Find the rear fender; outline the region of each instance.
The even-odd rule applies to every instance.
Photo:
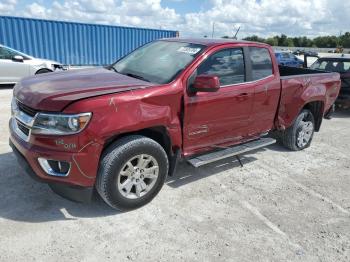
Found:
[[[292,79],[284,80],[282,82],[282,92],[278,116],[276,120],[276,125],[278,129],[284,130],[292,125],[299,114],[305,107],[307,105],[313,102],[320,102],[324,105],[326,104],[327,90],[326,85],[321,82],[314,85],[306,80],[302,81],[299,79],[290,78]],[[321,114],[323,115],[326,110],[324,106],[323,106]]]

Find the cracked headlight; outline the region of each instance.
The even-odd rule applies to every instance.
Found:
[[[69,114],[54,114],[38,113],[35,118],[34,124],[32,130],[32,134],[55,135],[66,135],[75,134],[81,132],[87,125],[91,118],[92,113],[84,113],[71,115]]]

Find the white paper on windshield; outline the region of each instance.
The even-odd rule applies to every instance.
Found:
[[[185,47],[181,47],[176,51],[189,54],[193,55],[199,52],[202,49],[198,48]]]

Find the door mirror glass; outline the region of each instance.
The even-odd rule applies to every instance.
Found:
[[[220,86],[220,81],[218,76],[210,75],[200,75],[196,77],[193,86],[193,88],[195,92],[215,92],[219,90]]]
[[[12,57],[12,60],[16,62],[23,62],[24,60],[23,56],[19,55],[16,55]]]

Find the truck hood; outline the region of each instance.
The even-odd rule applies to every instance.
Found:
[[[14,87],[14,96],[25,105],[37,110],[48,111],[62,111],[66,106],[74,101],[86,98],[102,95],[128,91],[136,89],[146,88],[154,85],[145,81],[140,80],[111,71],[104,68],[94,68],[92,69],[83,69],[73,70],[55,73],[42,74],[31,77],[25,78]]]

